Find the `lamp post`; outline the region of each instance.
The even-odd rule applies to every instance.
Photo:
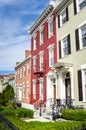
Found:
[[[42,103],[40,101],[40,109],[39,116],[42,116],[42,110],[41,105]]]

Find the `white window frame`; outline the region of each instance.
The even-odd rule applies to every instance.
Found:
[[[35,44],[37,44],[36,41],[36,33],[34,33],[33,36],[33,50],[36,50],[37,45]]]
[[[43,70],[44,68],[44,52],[43,51],[39,53],[40,61],[40,70]]]
[[[42,45],[44,40],[44,34],[43,29],[44,29],[43,25],[39,28],[40,36],[40,45]]]
[[[82,81],[83,93],[83,102],[86,102],[86,78],[85,80],[86,76],[85,74],[86,72],[86,68],[84,69],[82,69]]]
[[[53,30],[54,28],[53,25],[54,27],[53,23],[54,25],[53,20],[53,15],[48,21],[48,36],[50,39],[53,35]],[[51,25],[52,25],[52,26],[51,27]]]
[[[33,80],[33,99],[36,99],[36,80]]]
[[[67,9],[63,10],[61,14],[60,15],[60,26],[64,25],[67,21],[66,10]],[[66,19],[64,23],[63,20],[63,19]],[[65,13],[65,17],[63,17],[64,15]]]
[[[33,70],[35,73],[36,69],[36,56],[34,56],[33,59]]]
[[[84,6],[80,9],[80,4],[83,2],[85,2],[85,0],[76,0],[77,10],[77,12],[80,12],[86,5]],[[80,1],[81,1],[81,2],[80,3]]]
[[[65,37],[61,40],[61,44],[62,46],[61,47],[62,57],[64,57],[68,55],[68,53],[66,54],[64,53],[64,49],[67,48],[68,48],[68,41],[67,36]],[[66,39],[66,46],[64,48],[64,42]],[[67,50],[68,52],[68,49]]]
[[[41,78],[39,79],[40,83],[40,91],[39,89],[40,95],[39,93],[40,97],[40,100],[44,100],[44,85],[43,78]]]
[[[54,44],[53,44],[48,47],[49,55],[49,67],[52,67],[54,63]],[[53,59],[53,63],[52,61]]]
[[[85,24],[79,28],[79,41],[81,42],[79,44],[80,44],[80,49],[86,48],[86,45],[85,46],[83,46],[83,43],[82,40],[83,38],[86,38],[86,35],[84,37],[82,36],[82,31],[81,32],[82,28],[84,28],[85,27],[86,30],[86,24]],[[86,44],[86,43],[85,44]]]

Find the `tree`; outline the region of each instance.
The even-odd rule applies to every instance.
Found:
[[[14,91],[12,86],[8,84],[7,86],[0,95],[0,104],[4,105],[5,107],[7,103],[14,98]]]

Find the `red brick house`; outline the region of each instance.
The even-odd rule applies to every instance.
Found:
[[[31,88],[30,90],[31,84],[31,51],[30,50],[26,50],[25,53],[25,59],[21,62],[17,62],[16,65],[15,69],[16,75],[15,83],[16,87],[16,100],[19,102],[21,102],[22,106],[27,108],[31,106],[29,105],[30,103],[30,99],[31,101],[30,96],[30,92]]]
[[[37,108],[40,102],[45,102],[49,101],[54,98],[56,99],[57,92],[56,87],[56,73],[54,71],[53,66],[56,62],[57,64],[57,54],[56,31],[56,14],[53,13],[54,5],[52,4],[50,4],[43,12],[35,22],[32,26],[29,31],[31,36],[31,58],[32,56],[31,63],[32,63],[31,68],[31,104],[34,104]]]

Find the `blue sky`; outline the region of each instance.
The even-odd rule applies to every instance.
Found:
[[[30,49],[30,35],[28,34],[28,30],[32,25],[45,8],[47,7],[50,1],[51,0],[0,0],[0,74],[8,74],[13,72],[17,61],[21,61],[20,62],[24,59],[25,51],[26,50]]]

